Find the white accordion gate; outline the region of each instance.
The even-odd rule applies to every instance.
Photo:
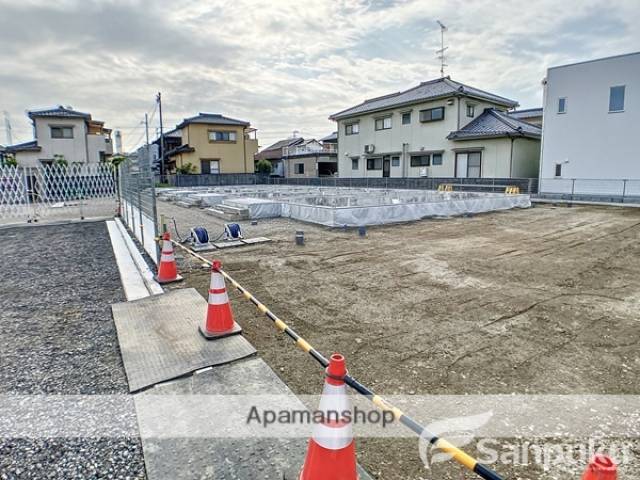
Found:
[[[61,221],[113,217],[117,210],[116,182],[114,168],[109,164],[100,164],[78,165],[74,164],[28,167],[0,166],[0,224],[18,224],[23,223]]]

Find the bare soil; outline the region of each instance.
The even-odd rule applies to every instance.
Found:
[[[531,209],[368,228],[367,238],[360,238],[355,230],[332,229],[280,219],[261,221],[256,227],[244,222],[245,236],[268,236],[273,243],[216,251],[226,270],[325,355],[337,351],[346,355],[351,374],[380,394],[487,394],[491,393],[602,394],[640,394],[640,320],[640,209],[539,206]],[[319,394],[318,366],[281,335],[251,304],[233,292],[232,305],[246,337],[256,346],[260,355],[297,394]],[[418,456],[417,440],[369,439],[358,442],[358,459],[375,477],[387,479],[474,478],[457,466],[446,462],[426,472]],[[221,232],[222,222],[200,211],[158,202],[159,212],[176,219],[181,235],[186,235],[189,226],[204,225],[212,235]],[[193,286],[206,296],[209,274],[191,259],[183,258],[182,265],[186,280],[182,286]],[[498,468],[507,478],[567,478],[529,466]],[[298,247],[294,241],[295,230],[305,230],[306,245]]]

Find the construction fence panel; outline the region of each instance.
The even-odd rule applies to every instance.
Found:
[[[119,167],[119,193],[121,206],[120,211],[123,222],[125,223],[148,255],[157,264],[159,259],[157,238],[158,234],[154,175],[147,160],[132,154]]]
[[[545,178],[540,180],[540,197],[552,199],[582,201],[624,203],[640,203],[640,179],[591,179],[569,178]]]
[[[116,212],[117,204],[115,172],[111,164],[102,164],[43,165],[35,167],[0,166],[0,224],[10,224],[78,220],[112,217]]]

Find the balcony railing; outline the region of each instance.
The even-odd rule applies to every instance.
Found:
[[[310,146],[306,145],[302,146],[283,147],[283,156],[287,157],[291,156],[313,154],[333,154],[337,153],[337,146],[334,144],[327,144],[323,145],[314,145]]]

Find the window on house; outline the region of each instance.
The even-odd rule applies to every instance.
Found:
[[[345,127],[345,134],[348,135],[358,134],[359,132],[359,125],[358,123],[354,123],[352,124],[346,124]]]
[[[368,158],[367,161],[367,170],[382,170],[382,166],[383,162],[381,157],[377,157],[379,158]]]
[[[562,164],[556,164],[555,167],[555,177],[561,177],[562,175]]]
[[[50,126],[51,132],[51,138],[65,139],[69,139],[73,138],[73,127]]]
[[[624,111],[625,86],[614,86],[610,87],[609,112],[620,112]]]
[[[391,159],[391,166],[394,167],[399,167],[400,165],[400,157],[398,156],[392,156]]]
[[[405,125],[406,125],[411,123],[411,112],[404,112],[406,113],[402,113],[402,124]]]
[[[237,138],[236,136],[236,132],[232,131],[209,131],[208,133],[209,137],[209,141],[214,142],[235,142]]]
[[[359,157],[353,157],[351,158],[352,166],[352,170],[358,170],[359,168]]]
[[[444,119],[444,107],[439,107],[420,111],[420,121],[423,122],[439,121]]]
[[[468,154],[468,161],[467,176],[470,178],[481,178],[481,152],[472,152]]]
[[[413,155],[412,154],[410,163],[411,167],[416,167],[429,166],[430,164],[430,155]]]
[[[566,97],[562,97],[558,99],[558,113],[566,113],[567,101]]]
[[[210,174],[211,172],[211,161],[207,159],[202,159],[200,160],[201,166],[201,173],[204,174]]]
[[[473,105],[467,104],[466,109],[466,113],[468,118],[469,117],[473,118],[475,115],[475,105]]]
[[[296,174],[300,174],[298,175],[304,174],[304,163],[296,163],[294,166],[294,170]]]
[[[442,153],[436,153],[432,154],[432,165],[435,166],[441,165],[443,164],[443,160]]]
[[[375,130],[381,130],[390,129],[391,127],[391,117],[386,117],[382,118],[379,118],[375,120]]]

